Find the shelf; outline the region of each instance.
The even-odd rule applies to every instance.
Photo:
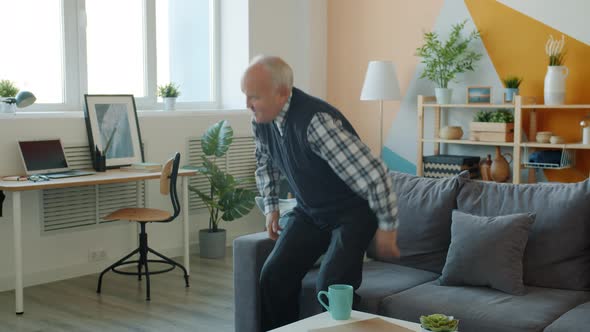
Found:
[[[542,148],[565,149],[571,149],[576,150],[574,149],[585,150],[590,150],[590,144],[573,143],[559,144],[541,143],[529,142],[527,143],[520,143],[521,147],[538,148]]]
[[[530,168],[549,169],[557,169],[555,170],[566,169],[573,167],[570,165],[563,166],[558,164],[544,163],[523,163],[522,166],[526,168]]]
[[[478,103],[470,104],[438,104],[424,103],[423,106],[431,108],[435,107],[446,108],[473,108],[486,109],[509,108],[515,108],[515,104],[476,104]]]
[[[459,140],[439,139],[422,139],[422,142],[437,143],[459,144],[470,145],[494,146],[514,146],[514,142],[486,142],[482,141],[464,140]],[[590,149],[590,145],[588,148]]]
[[[532,105],[522,105],[522,109],[589,109],[590,111],[590,104],[569,105],[566,104],[562,105],[546,105],[540,104],[538,105],[534,104],[530,104]]]

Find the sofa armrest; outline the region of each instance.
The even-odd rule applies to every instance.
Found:
[[[262,232],[241,236],[235,239],[233,243],[234,277],[234,298],[235,320],[235,332],[257,332],[261,330],[260,312],[259,283],[260,273],[263,265],[274,246],[275,241],[268,239],[268,232]]]

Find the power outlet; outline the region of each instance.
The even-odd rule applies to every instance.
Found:
[[[92,262],[104,260],[107,258],[106,250],[105,250],[101,248],[100,249],[90,250],[88,256],[89,262]]]

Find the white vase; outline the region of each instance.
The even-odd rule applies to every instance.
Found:
[[[544,84],[544,103],[547,105],[557,105],[564,104],[565,99],[566,85],[565,79],[569,74],[569,69],[565,66],[549,66],[545,77]]]
[[[177,97],[165,97],[163,98],[164,106],[164,110],[168,111],[175,110],[176,98]]]
[[[450,104],[451,102],[452,90],[448,88],[435,88],[435,92],[436,100],[438,104]]]

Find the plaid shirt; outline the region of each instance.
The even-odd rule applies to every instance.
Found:
[[[335,119],[329,114],[320,112],[313,117],[308,128],[307,135],[312,151],[326,161],[340,178],[357,194],[368,201],[370,207],[375,212],[379,222],[379,228],[383,230],[392,230],[397,228],[397,198],[393,188],[393,183],[386,167],[382,161],[372,156],[368,147],[356,136],[343,128],[341,121]],[[264,200],[265,214],[279,210],[277,189],[280,175],[279,169],[273,165],[267,145],[256,139],[256,149],[257,169],[255,173],[258,188]],[[290,104],[290,98],[273,122],[283,136],[284,120]],[[257,138],[256,127],[253,120],[253,130]]]

